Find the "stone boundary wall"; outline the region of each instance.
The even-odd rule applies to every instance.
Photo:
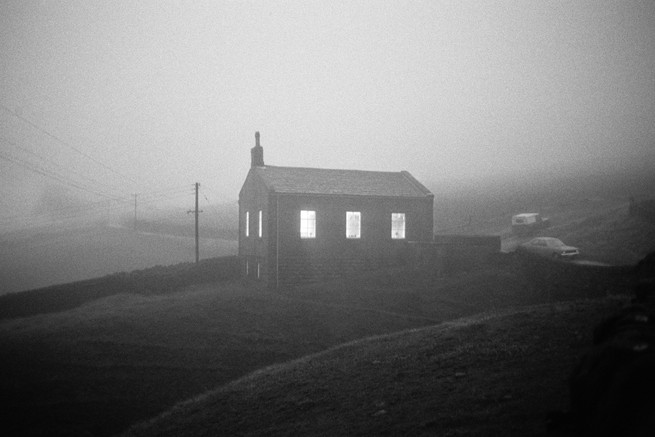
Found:
[[[202,260],[198,263],[184,263],[167,266],[160,266],[129,272],[121,272],[97,278],[25,291],[0,295],[0,320],[64,311],[78,307],[87,302],[114,295],[123,294],[155,295],[173,293],[193,284],[224,282],[239,279],[239,262],[237,256],[226,256]]]
[[[288,256],[279,264],[280,287],[284,287],[328,281],[382,269],[398,267],[406,267],[430,270],[437,276],[478,268],[491,262],[495,254],[500,252],[500,236],[446,235],[436,236],[434,241],[410,241],[387,253],[372,253],[361,256],[344,255],[339,256],[329,255],[308,255]],[[271,272],[271,278],[276,276]],[[277,284],[271,284],[273,289]]]
[[[302,256],[289,256],[282,260],[279,266],[279,272],[280,278],[279,287],[284,287],[329,281],[382,269],[403,266],[409,264],[408,248],[404,246],[387,254],[369,254],[365,256],[342,256],[338,257],[324,255]],[[275,284],[270,285],[274,288]]]
[[[413,264],[418,268],[434,269],[435,273],[440,275],[463,271],[468,271],[485,265],[492,261],[493,257],[501,251],[501,236],[467,235],[435,235],[434,240],[429,242],[408,242]]]

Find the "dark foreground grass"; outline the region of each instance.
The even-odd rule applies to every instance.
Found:
[[[0,322],[0,390],[2,397],[0,435],[87,436],[106,436],[122,431],[135,421],[154,416],[182,400],[235,379],[261,367],[290,360],[358,338],[432,324],[435,320],[305,302],[293,301],[277,295],[245,288],[239,282],[191,288],[174,294],[149,296],[120,294],[92,302],[68,311]]]
[[[626,301],[621,298],[603,298],[537,306],[502,314],[487,314],[430,327],[355,342],[285,364],[267,368],[176,407],[153,421],[132,428],[125,436],[173,435],[177,436],[262,435],[349,435],[532,436],[545,434],[545,418],[548,411],[566,409],[568,405],[566,379],[575,362],[591,342],[591,327],[620,308]]]
[[[135,422],[155,416],[183,400],[225,384],[259,368],[288,361],[363,337],[434,325],[457,317],[541,303],[604,296],[625,291],[632,274],[622,269],[600,269],[507,256],[488,265],[447,276],[435,276],[428,271],[399,270],[372,274],[356,279],[270,293],[235,282],[191,287],[161,295],[116,294],[67,311],[0,322],[0,390],[3,395],[1,435],[105,436],[122,431]],[[324,382],[321,370],[304,379],[307,392],[329,390],[334,381],[328,368]],[[399,385],[420,368],[404,370],[385,384]],[[415,396],[413,388],[394,402],[399,405]],[[376,365],[361,369],[375,380]],[[361,352],[353,347],[343,349],[357,359]],[[389,356],[411,356],[410,346],[407,352],[389,352]],[[390,410],[381,407],[373,413],[384,417]],[[385,368],[381,367],[380,381],[385,382]],[[467,356],[475,357],[477,350],[469,348]],[[273,398],[281,394],[270,391],[265,398]],[[313,405],[301,400],[301,409]],[[520,333],[523,327],[518,318],[516,328]],[[539,341],[550,340],[545,331]],[[460,338],[461,348],[471,347]],[[254,402],[260,402],[259,394],[255,393]],[[495,336],[493,329],[484,335]],[[297,407],[289,406],[288,415]],[[380,357],[370,360],[384,362]]]

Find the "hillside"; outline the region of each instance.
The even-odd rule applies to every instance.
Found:
[[[32,289],[93,278],[117,272],[137,270],[160,265],[166,265],[195,260],[195,241],[193,237],[143,232],[134,232],[131,228],[115,227],[98,224],[72,228],[47,228],[7,233],[0,236],[0,294]],[[202,238],[200,242],[201,258],[207,258],[236,254],[237,242],[232,240]]]
[[[451,335],[461,340],[469,338],[455,331],[446,335],[437,328],[442,322],[469,316],[458,325],[477,326],[493,314],[506,317],[498,322],[505,327],[497,331],[493,324],[479,330],[493,340],[517,341],[522,351],[521,338],[550,342],[551,327],[544,314],[561,321],[561,334],[581,332],[584,320],[565,315],[571,311],[590,322],[598,318],[584,308],[615,307],[617,300],[602,301],[602,297],[625,294],[635,280],[631,267],[599,267],[523,257],[505,252],[484,263],[441,274],[409,267],[370,273],[359,277],[281,290],[274,294],[248,286],[236,280],[200,281],[188,266],[161,267],[19,294],[11,298],[27,303],[25,310],[5,312],[13,320],[0,321],[0,388],[6,401],[0,414],[7,419],[2,435],[107,436],[124,430],[132,424],[157,415],[183,400],[229,383],[257,369],[298,359],[315,363],[318,357],[302,358],[359,338],[435,326],[424,339],[427,348],[432,335],[435,340],[431,350],[438,351],[437,340]],[[631,233],[630,240],[642,244],[630,257],[653,246],[646,237],[653,224],[627,215],[624,202],[611,208],[603,201],[561,207],[560,219],[548,232],[560,232],[566,241],[591,230],[615,228],[617,236]],[[458,353],[462,363],[511,379],[511,374],[489,365],[486,358],[477,363],[473,350]],[[303,393],[319,392],[315,405],[323,405],[320,394],[325,391],[332,399],[330,370],[324,382],[316,373]],[[356,344],[328,352],[349,367],[362,354]],[[620,252],[627,245],[628,237],[598,239],[598,253]],[[474,372],[454,370],[456,383],[475,383],[457,390],[478,390]],[[371,414],[377,414],[375,421],[361,423],[374,427],[392,417],[387,400]],[[69,297],[74,305],[49,305],[48,289]],[[430,380],[421,380],[422,365],[397,371],[422,381],[415,384],[429,387]],[[75,258],[65,252],[47,251],[51,263],[72,262]],[[125,247],[150,234],[135,234],[119,228]],[[262,392],[259,402],[279,401],[287,406],[283,393]],[[398,397],[394,405],[412,401],[415,385],[407,393],[388,393],[389,398]],[[554,349],[545,363],[568,359],[567,350]],[[80,231],[80,245],[83,239],[102,239],[95,231]],[[564,366],[551,368],[561,382],[569,370]],[[103,253],[101,244],[85,254],[91,260]],[[376,379],[377,364],[355,372],[371,372],[370,382]],[[313,400],[295,407],[313,414]],[[51,236],[35,236],[30,241],[36,251],[38,244]],[[380,367],[380,381],[397,370]],[[450,411],[456,423],[468,423],[469,419]],[[284,419],[279,424],[285,430],[298,425]],[[388,380],[386,384],[404,390],[398,379]],[[413,356],[411,351],[387,353],[391,356]],[[596,240],[581,240],[585,252]],[[346,380],[363,391],[375,389]],[[425,419],[426,429],[434,429],[433,419]],[[439,409],[438,399],[424,402]],[[275,423],[266,431],[276,435]],[[565,341],[558,333],[552,341]],[[437,423],[451,423],[441,416]],[[528,358],[541,356],[532,350]],[[473,315],[486,313],[482,320]],[[146,248],[148,255],[156,245]]]
[[[562,224],[579,218],[583,218],[605,212],[616,207],[627,206],[631,197],[639,202],[652,198],[655,185],[655,174],[651,171],[634,173],[586,175],[582,174],[551,178],[544,175],[526,174],[524,178],[505,178],[480,181],[453,181],[445,180],[429,183],[428,186],[435,195],[434,209],[435,229],[436,233],[479,233],[499,235],[510,230],[511,216],[523,212],[539,212],[552,219],[554,224]]]
[[[90,302],[73,310],[0,322],[0,373],[0,389],[4,400],[0,414],[4,417],[3,436],[43,435],[52,436],[90,435],[107,436],[122,430],[134,422],[157,414],[179,401],[225,383],[263,366],[286,361],[358,338],[438,323],[431,319],[297,301],[257,290],[248,289],[236,283],[191,287],[174,294],[146,296],[120,294]]]
[[[276,294],[246,287],[237,281],[193,286],[165,295],[119,294],[90,302],[69,311],[0,321],[1,388],[6,400],[3,416],[12,418],[4,435],[110,435],[124,429],[134,422],[159,414],[177,402],[229,382],[259,368],[321,351],[345,342],[370,336],[435,325],[445,320],[486,311],[500,311],[531,304],[597,297],[624,292],[630,283],[629,271],[576,266],[559,262],[524,259],[506,254],[489,266],[442,277],[410,270],[398,270],[364,276],[356,280],[295,288]]]
[[[511,234],[511,228],[507,227],[496,232],[503,236],[503,251],[513,251],[519,244],[537,236],[555,237],[580,249],[582,259],[596,261],[614,265],[625,265],[634,264],[655,249],[655,223],[641,216],[631,215],[629,203],[600,199],[596,199],[561,207],[546,208],[546,215],[550,218],[551,226],[527,237],[517,237]]]
[[[548,411],[568,408],[568,394],[565,380],[576,360],[591,341],[591,326],[618,310],[625,301],[614,297],[524,308],[519,310],[488,313],[435,326],[357,341],[285,364],[262,369],[232,383],[177,406],[153,421],[132,428],[125,436],[142,437],[161,435],[190,436],[247,435],[427,435],[508,436],[545,435],[545,418]]]
[[[561,239],[569,244],[582,248],[585,258],[593,259],[615,265],[628,264],[633,264],[637,262],[650,252],[655,251],[655,223],[639,216],[630,216],[628,204],[592,215],[571,219],[550,229],[548,233]]]

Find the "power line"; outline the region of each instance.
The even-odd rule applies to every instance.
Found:
[[[129,201],[128,196],[120,197],[114,196],[82,184],[74,179],[48,168],[10,154],[0,152],[0,158],[12,163],[20,166],[30,171],[58,182],[108,199],[114,201],[125,203]],[[78,206],[70,208],[60,208],[43,212],[44,213],[14,215],[10,216],[0,216],[0,220],[4,221],[20,219],[35,218],[53,213],[61,214],[69,212],[69,218],[76,218],[87,212],[92,212],[94,208],[94,203],[89,206]],[[142,204],[150,204],[164,200],[174,200],[182,195],[186,196],[188,193],[188,189],[171,188],[159,190],[152,192],[143,193],[143,197]],[[42,156],[15,143],[6,137],[0,136],[1,139],[15,147],[65,171],[68,171],[97,185],[102,185],[115,190],[115,188],[88,177],[76,172],[68,170]],[[106,208],[107,202],[103,200],[98,206],[102,208]],[[10,176],[3,172],[3,176]],[[14,176],[12,179],[18,180]]]
[[[221,225],[220,219],[219,214],[220,216],[219,210],[217,205],[212,205],[205,193],[202,194],[207,203],[207,207],[213,209],[215,213],[214,215],[215,219],[215,223],[214,224],[217,231],[220,229]],[[221,241],[220,234],[216,234],[215,243],[217,252],[220,252],[222,242]],[[210,216],[211,218],[211,213]]]
[[[125,197],[126,198],[110,199],[97,202],[88,203],[79,206],[51,209],[47,211],[36,213],[5,216],[0,216],[0,221],[7,221],[32,218],[36,218],[52,214],[61,214],[71,218],[81,218],[84,213],[99,211],[103,209],[117,206],[121,204],[124,205],[127,212],[127,206],[131,204],[133,198]],[[166,199],[170,200],[175,198],[167,197],[155,196],[146,201],[139,200],[140,206],[156,203]],[[175,197],[179,198],[188,196],[188,190],[184,190],[181,194]],[[154,209],[145,207],[146,210],[154,211]],[[143,193],[143,196],[147,196],[152,193]],[[187,208],[179,207],[180,210],[185,210]]]
[[[136,184],[137,181],[129,177],[118,172],[105,164],[85,153],[41,127],[20,115],[0,102],[0,107],[15,117],[21,120],[35,129],[74,151],[104,168]]]
[[[97,202],[82,204],[75,206],[70,206],[62,208],[49,209],[46,211],[38,212],[34,212],[27,214],[4,216],[0,216],[0,221],[9,221],[22,219],[37,218],[54,214],[69,215],[73,213],[83,213],[92,212],[111,207],[112,200],[104,200]],[[75,216],[79,219],[82,215]],[[122,203],[124,201],[117,201]]]
[[[159,194],[149,193],[139,194],[145,196],[147,200],[140,202],[143,203],[151,203],[153,198],[155,202],[156,201],[167,199],[168,200],[174,200],[183,196],[188,195],[188,190],[178,190]],[[147,196],[152,196],[150,198]]]
[[[4,151],[0,152],[0,159],[10,162],[34,173],[71,187],[120,203],[129,202],[127,196],[121,197],[104,192],[102,190],[121,191],[110,185],[63,167],[55,162],[4,137],[0,137],[6,142],[18,149],[39,159],[42,164],[37,164],[29,160]],[[34,129],[89,160],[124,179],[136,184],[136,180],[119,172],[97,159],[93,157],[18,113],[0,102],[0,108]],[[26,215],[0,216],[0,221],[29,217],[34,218],[42,217],[47,214],[63,212],[65,218],[80,218],[82,213],[105,207],[106,202],[100,202],[82,207],[66,208],[60,208],[37,214]],[[165,200],[174,200],[182,194],[187,195],[188,190],[171,189],[139,194],[139,206],[151,204]],[[70,177],[68,172],[86,181],[81,182]],[[111,202],[106,207],[111,208]]]
[[[52,171],[28,162],[19,158],[14,157],[5,153],[0,152],[0,158],[21,166],[31,171],[61,183],[78,189],[83,191],[113,200],[117,200],[117,197],[109,195],[90,189],[84,187],[71,180],[66,180],[66,177],[57,174]]]
[[[94,184],[107,188],[114,191],[121,191],[116,188],[92,178],[91,178],[73,170],[67,169],[63,167],[55,162],[33,151],[23,147],[7,138],[3,136],[0,136],[0,140],[1,139],[15,147],[25,152],[38,158],[44,162],[54,166],[65,172],[73,174]],[[66,176],[62,176],[59,174],[60,177],[66,178],[72,180]],[[49,170],[51,173],[56,174],[53,170]]]

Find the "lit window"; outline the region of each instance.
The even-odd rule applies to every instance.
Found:
[[[316,212],[308,210],[301,210],[300,217],[300,234],[301,238],[315,238],[316,226]]]
[[[357,239],[361,237],[361,212],[346,212],[346,234],[347,238],[352,239]]]
[[[391,238],[394,239],[405,239],[405,213],[392,213],[391,221],[392,219]]]
[[[249,213],[250,212],[246,211],[245,218],[245,236],[248,237],[249,237]]]
[[[258,235],[260,239],[262,236],[263,225],[262,224],[262,210],[259,210],[258,219]]]

